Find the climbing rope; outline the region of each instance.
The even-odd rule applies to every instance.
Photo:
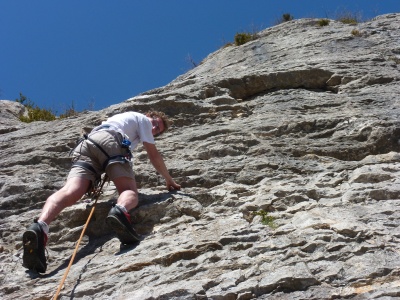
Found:
[[[66,279],[67,276],[74,260],[81,241],[84,235],[88,225],[94,212],[96,204],[100,196],[101,192],[102,189],[105,183],[108,179],[108,175],[104,175],[103,181],[102,182],[99,187],[94,188],[93,197],[92,195],[92,200],[94,199],[95,201],[92,207],[91,211],[85,224],[82,230],[81,236],[77,242],[75,249],[71,258],[68,266],[62,279],[60,283],[57,291],[53,299],[58,300],[57,299]]]

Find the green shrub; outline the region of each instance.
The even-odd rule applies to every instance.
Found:
[[[40,121],[51,121],[56,119],[56,117],[52,111],[34,106],[36,107],[27,107],[28,111],[28,116],[20,116],[19,120],[20,119],[22,122],[31,123],[29,122]]]
[[[274,222],[275,219],[273,217],[269,216],[268,217],[268,212],[267,212],[263,210],[260,210],[256,212],[253,212],[253,215],[261,216],[261,223],[264,225],[266,225],[273,229],[276,228],[277,228],[277,226]]]
[[[293,20],[294,18],[291,14],[287,13],[286,13],[282,15],[282,18],[283,22],[287,22]]]
[[[37,106],[29,99],[21,93],[20,94],[20,98],[15,100],[18,102],[22,104],[27,108],[28,112],[28,116],[20,116],[19,119],[23,122],[29,123],[35,121],[51,121],[56,119],[56,117],[54,113],[50,110],[42,108],[40,108]]]
[[[321,19],[318,21],[318,25],[322,27],[322,26],[326,26],[329,25],[330,21],[327,19]]]
[[[229,42],[225,44],[222,46],[223,49],[229,47],[233,46],[236,44]]]
[[[40,108],[36,105],[29,99],[21,93],[19,99],[15,99],[15,101],[21,103],[26,107],[27,111],[27,116],[20,116],[19,119],[23,122],[29,123],[36,121],[50,121],[58,119],[56,115],[51,109]],[[58,118],[63,119],[61,118],[66,118],[80,114],[75,108],[73,100],[71,105],[65,109],[64,113],[60,114]],[[89,107],[94,105],[89,103]]]
[[[345,24],[347,24],[354,25],[358,23],[356,19],[352,18],[342,18],[337,21],[339,21]]]
[[[362,34],[359,30],[353,29],[351,32],[352,35],[355,36],[359,37],[363,35]]]
[[[234,40],[235,40],[235,45],[238,46],[242,45],[246,43],[255,39],[253,34],[247,33],[236,33]]]
[[[76,111],[73,100],[71,106],[68,107],[63,114],[60,114],[59,118],[62,119],[62,118],[66,118],[77,115],[78,113],[78,111]]]
[[[290,13],[286,13],[284,14],[278,19],[273,23],[276,25],[286,22],[293,20],[294,18]]]
[[[337,19],[337,21],[347,24],[354,25],[360,22],[361,22],[361,17],[358,15],[352,12],[344,11],[346,12],[343,12],[339,13],[336,19]]]
[[[19,95],[20,96],[19,99],[15,99],[16,102],[20,103],[26,107],[28,108],[32,108],[34,105],[34,103],[20,92]]]

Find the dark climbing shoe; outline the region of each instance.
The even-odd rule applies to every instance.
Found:
[[[23,237],[23,267],[24,267],[30,270],[34,270],[40,273],[45,273],[47,266],[45,254],[45,248],[47,241],[47,235],[43,231],[38,223],[35,222],[24,232]]]
[[[122,244],[132,244],[137,242],[141,240],[140,236],[136,232],[132,227],[130,219],[130,215],[123,212],[118,206],[114,206],[110,211],[106,219],[106,222],[113,230]]]

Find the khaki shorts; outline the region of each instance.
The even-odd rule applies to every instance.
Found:
[[[69,172],[68,179],[75,177],[90,179],[94,184],[96,180],[100,178],[102,173],[104,173],[103,166],[107,159],[106,155],[95,145],[88,140],[84,140],[74,149],[73,156],[73,162],[80,161],[90,164],[96,172],[95,174],[87,169],[80,166],[73,166]],[[122,136],[120,133],[110,130],[101,130],[90,134],[89,137],[99,145],[110,157],[118,155],[122,155],[124,156],[128,153],[126,148],[121,148]],[[111,180],[113,180],[119,177],[128,177],[134,179],[134,173],[130,162],[126,161],[125,163],[120,162],[109,164],[106,168],[105,172]]]

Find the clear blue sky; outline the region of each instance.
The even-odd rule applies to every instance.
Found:
[[[15,100],[21,92],[39,106],[63,113],[73,102],[76,110],[91,108],[98,110],[123,101],[142,92],[165,85],[191,68],[190,58],[197,63],[228,42],[233,42],[235,33],[263,29],[271,26],[285,13],[289,13],[297,19],[307,17],[335,19],[340,12],[347,11],[360,14],[364,20],[386,13],[400,12],[400,0],[238,0],[116,0],[71,0],[67,1],[43,0],[0,0],[0,99]]]

